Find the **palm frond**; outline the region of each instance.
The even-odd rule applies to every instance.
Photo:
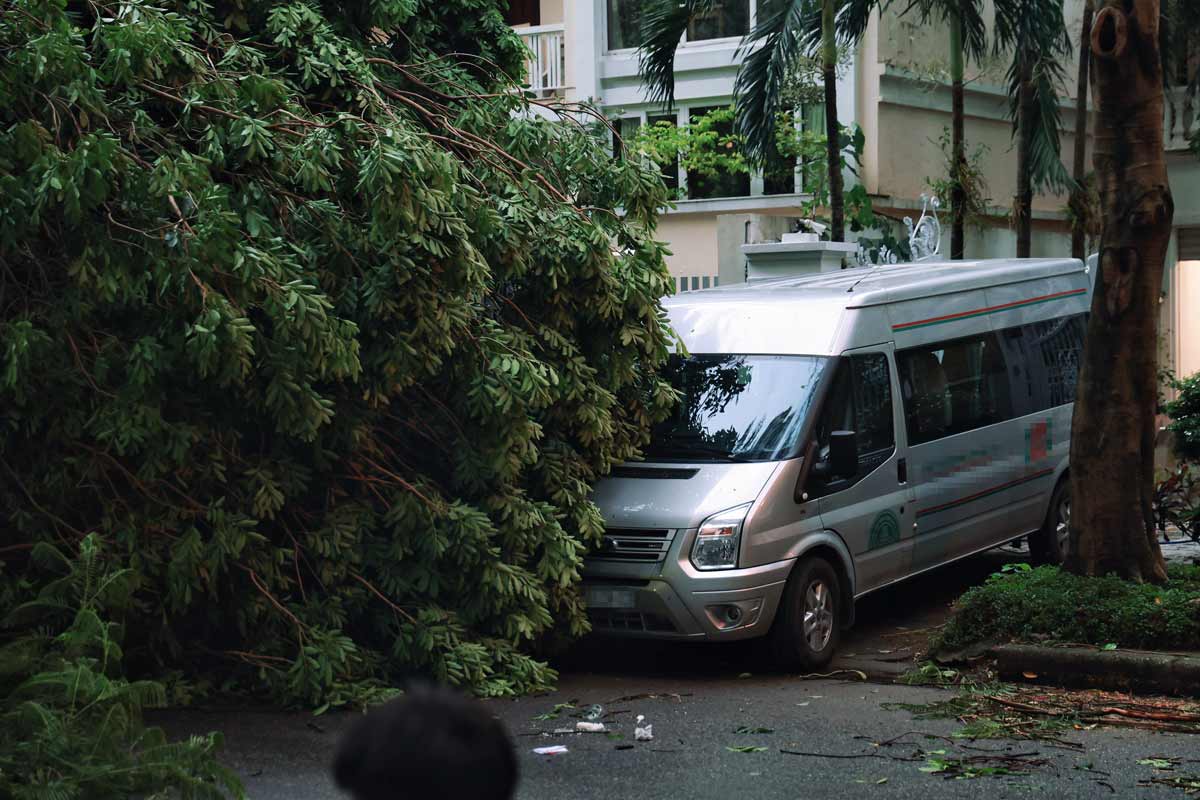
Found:
[[[690,22],[695,18],[711,10],[714,0],[653,0],[645,5],[641,20],[641,35],[642,43],[638,50],[639,68],[647,100],[670,109],[674,105],[675,79],[674,61],[677,48]]]
[[[905,16],[912,12],[917,12],[922,23],[927,24],[933,21],[950,22],[956,15],[961,17],[963,32],[963,44],[965,56],[978,63],[988,55],[986,26],[981,0],[909,0],[908,4],[901,12],[901,16]]]
[[[760,19],[758,23],[739,48],[739,56],[745,58],[734,85],[738,130],[744,139],[745,156],[753,163],[761,163],[770,149],[781,108],[780,96],[790,68],[805,49],[805,36],[815,24],[819,37],[820,23],[820,3],[809,0],[792,0],[776,4],[776,9]]]
[[[841,0],[836,23],[837,31],[840,42],[851,45],[857,43],[865,32],[870,20],[871,14],[878,8],[888,5],[890,0]]]
[[[1059,89],[1066,76],[1061,61],[1054,58],[1041,58],[1034,64],[1033,75],[1034,104],[1036,116],[1032,129],[1029,154],[1030,173],[1033,184],[1039,190],[1050,188],[1059,191],[1070,191],[1076,184],[1061,159]]]
[[[1063,15],[1061,0],[996,0],[993,51],[1011,55],[1012,60],[1006,75],[1014,137],[1019,134],[1022,76],[1029,74],[1034,97],[1032,105],[1034,110],[1029,156],[1030,175],[1035,187],[1065,190],[1073,186],[1073,181],[1061,160],[1060,134],[1059,89],[1066,81],[1064,64],[1073,51]]]

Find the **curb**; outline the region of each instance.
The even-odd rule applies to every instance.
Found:
[[[1105,651],[1082,647],[1053,647],[1009,644],[992,648],[991,653],[997,660],[997,670],[1002,678],[1056,683],[1062,685],[1109,689],[1152,689],[1175,694],[1200,696],[1200,653],[1182,654],[1129,650]]]

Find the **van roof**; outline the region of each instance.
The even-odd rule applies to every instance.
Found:
[[[848,329],[839,335],[848,310],[889,305],[1074,275],[1072,284],[1079,283],[1088,269],[1081,261],[1071,258],[1049,259],[1013,259],[966,261],[934,261],[852,269],[790,277],[763,279],[705,290],[685,292],[663,300],[672,325],[692,353],[719,352],[822,354],[841,352],[841,348],[864,336],[881,341],[894,336],[890,324],[883,333],[863,329],[851,335]],[[952,305],[965,302],[947,297],[945,302]],[[935,301],[933,308],[946,305]]]
[[[664,301],[671,306],[696,303],[726,304],[742,301],[758,304],[767,301],[841,301],[842,308],[859,308],[1083,272],[1087,270],[1083,262],[1072,258],[1046,259],[1011,259],[995,259],[906,263],[779,278],[763,279],[677,295]]]

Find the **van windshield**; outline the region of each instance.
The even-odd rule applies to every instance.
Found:
[[[655,427],[646,454],[647,460],[694,461],[776,461],[796,456],[802,427],[813,403],[816,387],[830,359],[824,357],[720,354],[706,355],[672,356],[665,370],[667,378],[682,396],[672,416]]]

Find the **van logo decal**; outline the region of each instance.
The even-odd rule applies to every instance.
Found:
[[[872,523],[869,533],[868,549],[873,550],[896,543],[900,538],[900,524],[897,515],[890,510],[884,510],[877,515]]]
[[[1087,289],[1080,288],[988,307],[960,312],[942,316],[892,325],[892,331],[906,331],[1000,312],[1013,309],[1026,307],[1064,298],[1078,296],[1086,294]]]

